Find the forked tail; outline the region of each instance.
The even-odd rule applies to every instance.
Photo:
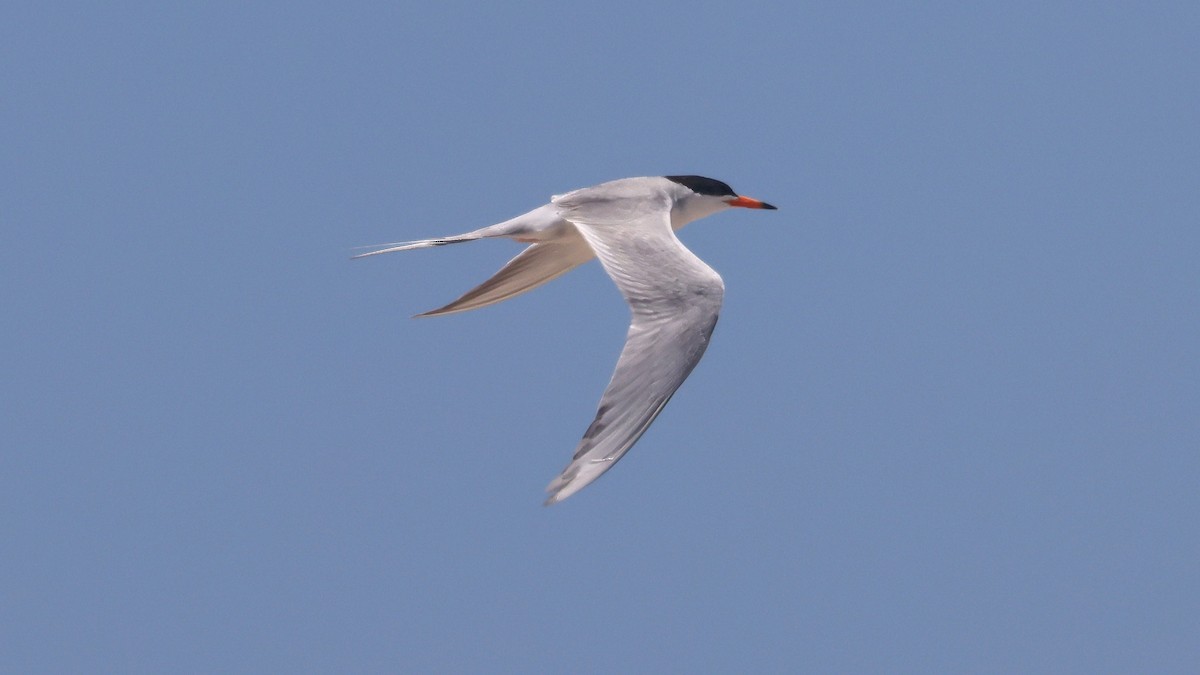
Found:
[[[381,254],[409,250],[434,247],[457,243],[461,243],[478,239],[478,236],[460,235],[450,237],[401,242],[365,247],[366,248],[385,247],[379,249],[355,255],[350,259],[358,259]]]

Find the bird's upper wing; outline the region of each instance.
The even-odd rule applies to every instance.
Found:
[[[614,465],[643,434],[702,357],[718,317],[724,289],[720,276],[681,244],[671,228],[669,199],[610,199],[587,188],[554,199],[563,218],[575,224],[631,307],[632,321],[612,379],[602,397],[596,417],[584,435],[569,465],[547,488],[547,505],[563,500],[589,484]]]
[[[532,244],[510,261],[493,276],[448,305],[416,315],[420,317],[428,317],[476,309],[505,300],[533,289],[560,276],[591,259],[594,255],[586,243],[577,237],[566,239]]]

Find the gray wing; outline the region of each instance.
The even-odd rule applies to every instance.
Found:
[[[718,274],[682,245],[671,229],[669,202],[654,202],[631,208],[630,203],[588,199],[584,190],[555,199],[564,218],[575,224],[631,307],[631,324],[612,379],[602,397],[596,416],[584,435],[570,463],[548,487],[547,505],[559,502],[588,485],[614,465],[641,437],[703,356],[716,323],[723,298],[723,284]]]
[[[497,303],[533,289],[562,275],[594,257],[593,252],[581,238],[576,238],[530,245],[508,263],[492,277],[454,301],[440,308],[416,315],[418,317],[429,317],[471,310]]]

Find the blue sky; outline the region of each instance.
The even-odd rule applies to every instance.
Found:
[[[211,3],[9,3],[0,13],[0,201],[3,332],[0,443],[0,670],[19,672],[547,672],[779,671],[846,672],[1186,672],[1200,662],[1200,275],[1200,54],[1197,4],[901,3],[524,3],[519,11],[470,3]],[[722,214],[689,226],[682,239],[726,279],[725,309],[706,357],[651,430],[613,472],[560,506],[540,507],[543,486],[562,468],[590,420],[621,345],[628,315],[620,296],[594,263],[530,295],[466,315],[411,321],[484,279],[520,248],[502,240],[349,262],[352,246],[461,232],[514,216],[563,191],[629,175],[708,174],[781,210]]]

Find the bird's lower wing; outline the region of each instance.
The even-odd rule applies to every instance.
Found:
[[[582,438],[569,465],[547,487],[549,505],[567,498],[595,480],[623,457],[649,427],[702,357],[717,321],[720,304],[720,297],[713,301],[702,303],[670,319],[656,321],[635,317],[611,381],[601,399],[596,416]]]
[[[497,303],[533,289],[562,275],[594,257],[593,252],[581,237],[569,240],[532,244],[509,262],[492,277],[454,301],[440,308],[416,315],[421,318],[471,310]]]
[[[559,477],[549,484],[547,504],[554,504],[574,494],[612,467],[640,438],[699,361],[707,347],[721,307],[724,287],[719,275],[683,246],[671,228],[669,204],[614,203],[590,195],[586,189],[555,199],[565,219],[575,224],[631,307],[632,318],[626,342],[609,385],[603,395],[595,418],[578,446],[572,460]]]

